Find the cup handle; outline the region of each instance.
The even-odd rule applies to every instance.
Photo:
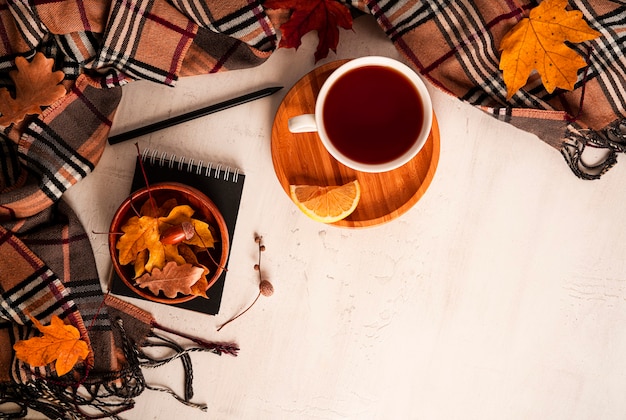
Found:
[[[315,114],[305,114],[290,118],[288,121],[288,128],[291,133],[297,133],[318,132],[317,127],[315,119]]]

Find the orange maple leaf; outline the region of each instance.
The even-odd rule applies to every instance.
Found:
[[[348,8],[344,5],[335,0],[266,0],[263,6],[269,9],[288,9],[292,12],[287,22],[281,24],[280,29],[282,36],[278,47],[285,48],[298,48],[301,44],[302,37],[307,33],[313,30],[317,31],[319,40],[315,56],[316,62],[324,58],[328,55],[329,50],[336,51],[339,39],[339,27],[346,29],[352,29],[352,17]]]
[[[14,99],[6,88],[0,89],[0,125],[8,126],[12,123],[18,123],[30,114],[41,114],[41,107],[48,106],[66,94],[66,88],[59,84],[64,78],[64,73],[60,71],[52,71],[54,60],[46,58],[42,53],[38,52],[30,63],[23,57],[16,57],[15,62],[17,69],[8,73],[15,83],[16,94]]]
[[[578,78],[578,70],[587,65],[586,60],[564,42],[578,43],[596,38],[602,34],[590,28],[583,19],[581,11],[566,11],[567,0],[545,0],[530,11],[529,17],[521,20],[504,36],[499,47],[502,52],[499,69],[503,71],[504,81],[507,87],[507,99],[511,98],[519,89],[525,85],[531,72],[537,70],[547,91],[551,94],[556,87],[572,91]]]
[[[44,336],[19,341],[13,345],[17,358],[33,366],[44,366],[56,360],[55,367],[57,373],[60,377],[70,371],[78,361],[84,360],[89,355],[89,348],[86,342],[81,339],[79,331],[74,326],[65,324],[59,317],[53,315],[51,319],[51,324],[47,326],[43,326],[39,321],[31,317],[31,319],[37,328]]]

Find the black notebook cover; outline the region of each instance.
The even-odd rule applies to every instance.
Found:
[[[201,191],[211,199],[221,212],[228,229],[231,248],[241,199],[245,177],[239,170],[222,165],[173,156],[153,150],[145,150],[142,154],[143,165],[148,179],[151,184],[163,182],[179,182],[194,187]],[[213,315],[219,312],[223,289],[225,283],[226,269],[219,278],[207,291],[208,298],[198,297],[188,301],[169,305]],[[111,284],[111,293],[137,298],[145,299],[128,288],[113,269]],[[146,186],[140,166],[138,157],[136,165],[131,191],[135,191]]]

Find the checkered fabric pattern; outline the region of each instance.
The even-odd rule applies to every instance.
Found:
[[[71,418],[87,418],[91,415],[106,415],[133,407],[132,398],[144,389],[128,383],[129,378],[136,380],[139,367],[126,350],[131,341],[136,347],[144,343],[153,323],[151,315],[110,295],[103,295],[88,237],[73,211],[61,200],[38,214],[29,218],[4,222],[0,229],[0,365],[0,405],[11,401],[22,407],[22,416],[27,413],[26,408],[30,407],[52,418],[61,418],[64,412],[72,412]],[[52,365],[34,367],[16,358],[11,350],[13,343],[40,335],[31,322],[31,316],[48,325],[53,314],[77,328],[82,339],[89,344],[89,356],[77,365],[70,375],[58,378]],[[83,392],[83,397],[76,398],[71,390],[78,389],[78,383],[94,390],[93,396]],[[123,339],[116,325],[120,319],[126,325],[128,339]],[[102,394],[101,387],[110,389]]]
[[[165,1],[161,0],[140,0],[48,1],[0,0],[0,27],[4,36],[0,45],[0,71],[11,69],[16,54],[31,58],[37,51],[44,51],[48,57],[54,57],[67,78],[75,78],[85,70],[104,86],[109,87],[121,85],[135,79],[143,79],[173,85],[181,74],[208,73],[259,64],[275,49],[276,34],[259,1],[233,0],[228,2],[192,0]],[[201,59],[201,63],[192,63],[193,71],[183,69],[184,59],[191,47],[194,59]]]
[[[0,127],[0,407],[6,402],[15,402],[24,410],[30,407],[52,418],[88,418],[92,415],[107,416],[133,407],[133,398],[150,385],[143,383],[140,366],[151,361],[140,351],[147,339],[152,345],[164,342],[152,331],[156,324],[151,315],[112,296],[103,294],[88,236],[75,215],[62,199],[63,192],[92,172],[99,161],[121,96],[121,86],[133,80],[142,79],[173,86],[181,75],[209,73],[256,65],[264,61],[275,48],[276,34],[259,1],[233,0],[226,2],[143,0],[46,1],[0,0],[0,86],[12,87],[8,72],[13,69],[15,56],[24,56],[29,59],[38,51],[55,59],[55,67],[65,73],[66,95],[46,109],[42,114],[19,125]],[[31,321],[31,316],[48,325],[53,314],[75,326],[89,345],[90,355],[68,375],[58,379],[52,365],[36,368],[17,360],[12,350],[13,343],[38,334]],[[184,396],[177,399],[189,405],[203,407],[191,402],[189,355],[182,354],[187,382]],[[234,347],[214,346],[208,350],[219,354],[223,351],[234,352]],[[76,388],[82,384],[87,391],[76,395]],[[167,347],[178,348],[169,341]]]
[[[31,338],[34,333],[30,316],[48,323],[53,314],[77,327],[82,336],[90,343],[93,336],[96,342],[112,341],[111,330],[106,308],[101,308],[102,293],[92,254],[82,251],[89,246],[89,240],[72,211],[62,202],[27,220],[21,220],[0,229],[0,274],[2,272],[0,310],[0,336],[4,338],[3,343],[11,336],[21,339]],[[50,375],[49,367],[32,368],[15,359],[5,365],[0,362],[0,383],[12,379],[19,383],[26,383],[36,377],[46,377]],[[97,350],[104,350],[97,355],[98,369],[113,369],[105,362],[111,359],[108,349],[97,346]],[[95,367],[93,351],[87,362],[91,367]],[[65,224],[54,223],[54,218],[63,217]],[[45,263],[39,256],[45,257]]]
[[[31,57],[38,51],[42,51],[49,57],[54,57],[58,68],[64,71],[69,88],[68,94],[25,127],[9,127],[0,133],[6,143],[11,139],[17,146],[16,151],[5,145],[6,158],[2,164],[9,168],[20,168],[32,175],[21,180],[25,183],[0,194],[0,213],[13,217],[26,217],[41,211],[59,199],[65,190],[91,172],[102,154],[114,114],[121,97],[121,86],[137,78],[173,86],[181,75],[210,73],[258,65],[267,59],[276,46],[276,33],[259,1],[234,0],[227,2],[208,2],[197,0],[181,0],[170,3],[162,0],[74,1],[14,1],[0,0],[0,75],[0,84],[10,85],[8,71],[13,69],[15,56]]]

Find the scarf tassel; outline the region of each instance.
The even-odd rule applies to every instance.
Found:
[[[589,180],[599,179],[605,173],[617,163],[617,154],[626,152],[626,118],[616,121],[601,131],[589,130],[581,130],[571,129],[568,138],[562,145],[561,152],[567,163],[576,176],[582,179]],[[583,159],[583,155],[587,147],[595,149],[603,149],[606,153],[593,164],[588,163]]]
[[[116,372],[92,374],[80,384],[66,383],[44,379],[26,384],[12,384],[0,389],[0,419],[24,418],[30,408],[52,419],[81,420],[106,418],[117,419],[120,414],[135,407],[134,399],[146,389],[167,393],[183,404],[207,412],[207,405],[193,402],[193,370],[190,354],[196,352],[210,352],[218,355],[225,354],[236,355],[239,349],[234,344],[223,344],[207,342],[187,336],[156,324],[152,327],[178,336],[195,341],[200,347],[184,348],[173,340],[152,330],[147,336],[145,341],[139,346],[127,335],[121,318],[117,318],[113,324],[120,334],[123,352],[127,362],[126,368]],[[142,372],[142,368],[157,368],[176,360],[181,360],[184,372],[184,393],[181,397],[169,388],[147,384]],[[147,354],[144,350],[157,348],[165,349],[173,353],[164,358],[156,358]]]

